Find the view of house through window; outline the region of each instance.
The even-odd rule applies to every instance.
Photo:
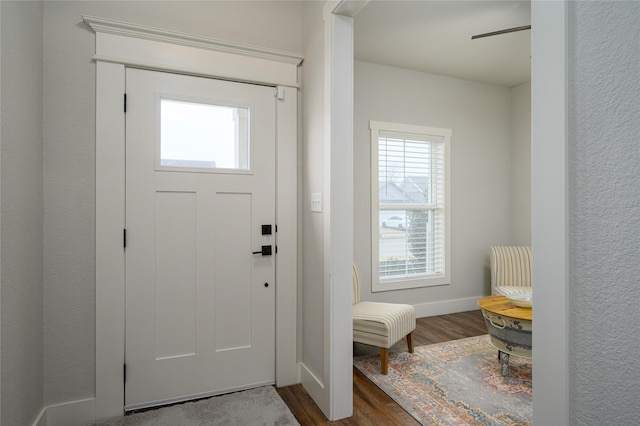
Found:
[[[371,121],[372,159],[372,226],[374,238],[373,245],[373,263],[374,277],[372,289],[376,291],[444,284],[449,281],[448,260],[448,192],[447,165],[451,130]]]
[[[212,169],[216,168],[249,170],[249,112],[248,108],[189,102],[180,100],[160,99],[160,167],[199,168]]]

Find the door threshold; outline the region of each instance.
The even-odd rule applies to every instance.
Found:
[[[260,382],[212,391],[161,400],[128,405],[124,406],[125,414],[133,414],[133,413],[161,407],[171,405],[203,399],[246,390],[264,386],[275,385],[275,380],[270,380],[268,381]]]

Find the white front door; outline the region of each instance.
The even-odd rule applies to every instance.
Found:
[[[129,410],[273,383],[275,378],[275,90],[269,87],[152,71],[126,69],[126,360],[125,409]],[[255,253],[264,247],[272,249],[273,255]]]

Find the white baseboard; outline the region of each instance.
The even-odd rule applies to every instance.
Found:
[[[468,311],[479,309],[477,302],[482,296],[468,298],[456,299],[436,302],[424,303],[414,305],[416,312],[417,318],[449,314]]]
[[[44,407],[41,411],[38,416],[34,421],[32,425],[33,426],[47,426],[47,414],[46,407]]]
[[[65,403],[49,406],[44,408],[32,426],[85,426],[95,424],[95,398],[89,399],[81,400]]]
[[[310,370],[309,370],[303,362],[299,363],[300,371],[300,382],[308,393],[328,419],[330,416],[330,402],[327,398],[324,385],[320,378],[319,378]]]

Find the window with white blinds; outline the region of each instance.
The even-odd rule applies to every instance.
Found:
[[[372,260],[373,269],[372,291],[380,291],[448,284],[450,280],[449,263],[449,181],[448,177],[449,149],[451,130],[409,125],[371,121],[372,167]]]

